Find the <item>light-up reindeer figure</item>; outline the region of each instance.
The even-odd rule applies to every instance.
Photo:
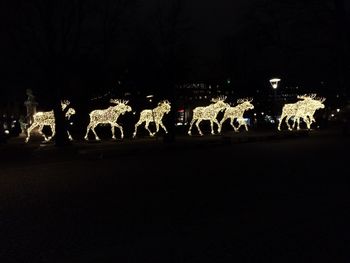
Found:
[[[210,101],[214,102],[208,106],[204,107],[198,107],[193,110],[193,117],[191,121],[189,131],[188,129],[188,134],[192,136],[191,130],[194,123],[196,123],[196,126],[200,135],[203,136],[203,134],[201,130],[200,129],[199,124],[204,120],[209,120],[211,125],[211,134],[214,135],[213,123],[216,123],[218,127],[218,131],[220,131],[220,124],[217,119],[217,116],[219,112],[224,110],[229,107],[229,104],[225,103],[225,101],[226,97],[218,97],[220,98],[215,98]]]
[[[297,129],[300,129],[300,118],[302,118],[309,130],[311,127],[311,123],[315,122],[314,115],[317,109],[325,108],[323,103],[326,100],[323,98],[317,99],[315,94],[299,96],[298,97],[300,100],[295,103],[285,104],[282,109],[282,113],[280,119],[279,118],[278,130],[281,130],[281,125],[284,118],[289,130],[292,130],[297,123]],[[292,117],[294,118],[293,127],[290,125],[289,121]]]
[[[239,104],[233,107],[227,107],[225,111],[224,115],[221,121],[220,120],[219,132],[221,132],[222,126],[224,122],[228,119],[230,119],[230,123],[232,127],[233,127],[235,132],[238,132],[240,127],[243,126],[245,127],[246,131],[248,131],[248,126],[246,121],[243,116],[245,112],[245,111],[254,109],[254,105],[251,103],[254,99],[250,99],[246,98],[247,99],[238,99],[237,102]],[[236,119],[238,123],[238,127],[236,127],[233,123],[235,119]]]
[[[39,128],[38,132],[43,136],[45,141],[50,141],[55,135],[55,121],[54,112],[52,109],[51,111],[45,112],[37,112],[33,117],[33,122],[29,128],[28,126],[27,132],[27,136],[25,141],[26,143],[29,141],[31,132],[34,128],[39,127]],[[73,108],[69,108],[65,113],[65,117],[69,120],[71,116],[75,114],[75,110]],[[42,131],[44,127],[45,126],[50,126],[52,134],[51,136],[47,137]],[[61,101],[61,107],[63,111],[70,105],[70,102],[67,100],[63,101]],[[70,135],[69,131],[67,131],[69,139],[72,140],[72,136]]]
[[[149,133],[149,134],[152,138],[159,130],[160,125],[165,132],[165,133],[169,133],[168,132],[162,121],[164,115],[169,113],[171,109],[170,101],[164,100],[160,102],[159,102],[157,107],[153,109],[146,109],[142,111],[141,111],[139,120],[138,121],[135,125],[135,130],[133,134],[134,139],[136,137],[137,133],[138,126],[145,122],[145,127]],[[150,129],[149,130],[149,125],[151,122],[155,122],[156,128],[156,132],[152,133]]]
[[[307,129],[311,130],[311,124],[315,122],[316,122],[314,115],[317,110],[325,108],[324,102],[326,98],[317,98],[315,93],[314,94],[308,95],[298,96],[298,99],[304,100],[300,103],[298,108],[294,117],[293,128],[295,128],[295,124],[297,124],[297,130],[300,130],[300,119],[301,119],[306,123],[307,127]]]
[[[284,119],[285,119],[285,123],[287,124],[288,128],[288,130],[292,130],[292,128],[290,124],[289,123],[290,118],[294,117],[295,116],[298,109],[299,105],[301,102],[302,101],[299,101],[295,103],[289,103],[284,105],[282,109],[282,113],[279,120],[278,127],[279,132],[281,129],[281,125]]]
[[[90,118],[90,122],[87,128],[85,138],[83,139],[88,140],[88,134],[91,129],[94,135],[96,140],[100,140],[95,130],[96,127],[100,124],[109,124],[111,127],[112,139],[116,139],[115,134],[115,128],[119,128],[121,135],[121,140],[124,137],[122,125],[121,127],[117,122],[118,118],[126,113],[131,111],[132,109],[128,104],[127,106],[128,101],[121,100],[111,99],[109,103],[116,104],[115,106],[111,106],[106,109],[102,109],[94,110],[89,114]]]

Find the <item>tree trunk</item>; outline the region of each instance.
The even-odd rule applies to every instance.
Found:
[[[54,105],[55,126],[56,134],[54,139],[55,141],[55,146],[66,146],[71,144],[68,138],[66,123],[65,114],[68,109],[68,107],[63,111],[61,106],[62,94],[64,86],[65,81],[64,80],[64,67],[61,66],[64,65],[60,63],[56,60],[53,60],[52,71],[50,75],[52,84],[53,82],[53,93],[54,97],[53,101]]]
[[[171,143],[175,142],[176,138],[176,132],[175,128],[176,118],[177,109],[178,109],[176,94],[176,89],[174,84],[172,83],[170,87],[167,89],[166,93],[167,97],[165,98],[170,101],[171,105],[171,110],[169,113],[167,120],[167,128],[168,132],[163,138],[163,142],[167,143]]]
[[[71,144],[68,138],[68,134],[67,133],[65,115],[64,111],[62,111],[60,98],[57,98],[55,102],[54,112],[55,120],[56,133],[55,138],[55,146],[66,146]]]

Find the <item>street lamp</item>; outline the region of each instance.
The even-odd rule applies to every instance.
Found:
[[[278,88],[279,82],[282,80],[278,78],[272,78],[274,79],[270,79],[270,83],[271,83],[273,89],[276,90]]]
[[[276,103],[277,95],[277,90],[279,83],[282,80],[278,78],[272,78],[271,80],[270,78],[270,83],[274,91],[274,96],[273,111],[275,112],[273,112],[275,119],[276,123],[277,121],[277,116],[276,107],[277,101]]]

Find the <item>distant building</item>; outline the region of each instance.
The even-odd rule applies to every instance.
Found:
[[[177,125],[186,125],[190,121],[192,117],[192,113],[194,108],[200,106],[206,106],[211,103],[211,99],[220,96],[226,96],[229,100],[233,95],[233,90],[228,83],[208,83],[200,81],[195,83],[186,83],[177,85],[177,98],[179,107],[177,110]]]

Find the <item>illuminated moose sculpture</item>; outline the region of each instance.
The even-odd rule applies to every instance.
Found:
[[[316,94],[298,96],[298,99],[302,99],[295,103],[289,104],[285,104],[282,109],[282,113],[279,122],[278,126],[278,130],[281,130],[281,125],[284,118],[289,130],[295,129],[295,124],[297,124],[297,129],[300,130],[300,118],[306,123],[308,129],[311,129],[311,123],[315,122],[314,115],[317,109],[322,109],[325,107],[323,103],[325,100],[325,98],[316,98]],[[289,121],[293,116],[293,126],[289,125]]]
[[[30,135],[33,129],[39,126],[39,133],[43,136],[45,141],[50,141],[55,134],[55,121],[54,112],[52,109],[51,111],[45,112],[37,112],[33,117],[33,122],[29,128],[27,130],[27,136],[25,141],[26,143],[30,140]],[[52,134],[51,136],[47,137],[42,131],[44,127],[45,126],[50,126]],[[69,108],[65,114],[66,119],[70,119],[71,116],[75,114],[75,110],[73,108]],[[69,106],[70,102],[67,100],[63,101],[61,101],[61,106],[63,111]],[[69,132],[67,131],[69,139],[72,140],[72,138]]]
[[[169,113],[171,109],[170,101],[164,100],[160,102],[159,102],[157,107],[153,109],[146,109],[142,111],[141,112],[140,117],[138,121],[135,125],[135,130],[133,134],[134,139],[135,138],[137,134],[137,130],[138,126],[145,122],[145,127],[149,133],[149,134],[152,138],[159,130],[160,125],[165,132],[165,133],[169,133],[168,132],[162,121],[164,115]],[[150,122],[155,122],[156,128],[156,132],[152,133],[149,128],[149,123],[152,123]]]
[[[238,132],[240,127],[243,126],[245,127],[246,131],[248,131],[248,128],[247,123],[243,116],[245,112],[245,111],[249,110],[254,109],[254,105],[251,103],[254,99],[249,99],[245,98],[247,99],[241,99],[237,100],[238,105],[233,107],[227,107],[225,111],[224,115],[221,121],[220,120],[219,132],[221,132],[222,126],[224,122],[228,119],[230,119],[230,123],[232,127],[233,127],[235,132]],[[238,127],[234,126],[233,122],[236,119],[238,123]]]
[[[100,124],[109,124],[111,127],[112,135],[112,139],[116,139],[115,134],[115,127],[119,128],[119,129],[121,133],[121,140],[124,137],[122,125],[121,127],[117,122],[118,119],[120,115],[124,115],[126,112],[130,112],[132,109],[128,104],[127,106],[128,101],[123,101],[119,100],[111,99],[109,103],[116,104],[115,106],[110,106],[109,108],[105,109],[94,110],[89,114],[90,118],[90,122],[88,126],[87,127],[86,134],[84,138],[86,140],[88,140],[88,134],[91,129],[95,136],[95,140],[100,140],[95,130],[96,127]]]
[[[221,97],[210,100],[214,102],[208,106],[204,107],[198,107],[193,110],[193,117],[187,134],[192,135],[191,132],[192,127],[195,122],[196,126],[200,135],[203,136],[203,134],[201,130],[200,129],[199,125],[202,120],[209,120],[211,125],[211,134],[214,135],[213,123],[216,123],[218,127],[218,131],[220,132],[220,124],[217,119],[217,116],[219,112],[224,110],[229,107],[229,104],[228,104],[224,102],[226,98],[227,97]]]
[[[311,129],[311,124],[315,122],[314,115],[317,110],[326,108],[324,104],[325,98],[318,98],[317,99],[316,94],[312,94],[308,96],[307,95],[299,96],[298,97],[299,99],[303,99],[302,103],[300,103],[298,108],[294,117],[293,128],[295,128],[295,124],[297,124],[297,130],[301,129],[300,128],[300,119],[301,119],[306,123],[307,127],[307,129]]]

